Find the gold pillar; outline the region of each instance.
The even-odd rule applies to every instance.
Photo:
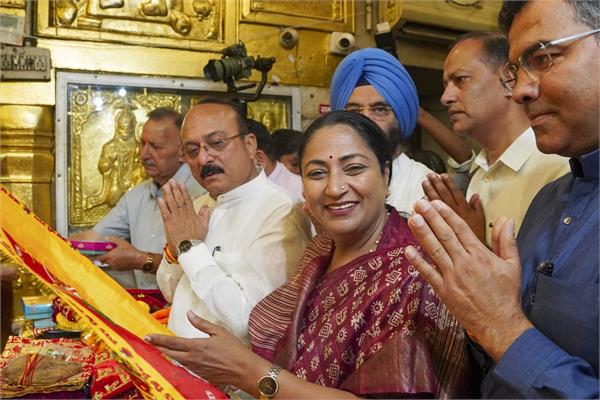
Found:
[[[0,105],[0,183],[6,187],[35,213],[51,226],[53,220],[52,179],[54,172],[54,131],[53,123],[54,107],[48,106],[13,105]],[[23,320],[23,313],[20,300],[22,296],[39,294],[43,291],[41,282],[21,268],[18,280],[12,284],[12,308],[9,302],[2,302],[2,314],[11,314],[16,324],[21,324]],[[0,263],[7,262],[6,258],[0,253]],[[6,324],[6,318],[2,321]]]
[[[6,187],[17,197],[49,225],[53,225],[52,179],[54,172],[54,157],[53,152],[54,140],[53,117],[55,108],[47,106],[10,105],[0,105],[0,183]]]

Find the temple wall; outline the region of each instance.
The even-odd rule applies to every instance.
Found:
[[[97,110],[82,111],[73,105],[83,96],[69,98],[69,92],[57,84],[60,74],[86,74],[91,77],[107,75],[146,81],[151,89],[153,80],[161,80],[161,95],[132,98],[139,128],[145,110],[153,105],[171,104],[168,90],[172,89],[180,110],[195,102],[193,90],[225,92],[226,84],[207,82],[203,77],[203,68],[210,59],[220,58],[221,49],[241,41],[245,43],[249,56],[275,57],[277,61],[270,72],[265,92],[276,97],[271,103],[258,104],[252,111],[264,121],[274,118],[272,127],[284,126],[300,128],[319,115],[320,105],[328,103],[328,84],[333,71],[344,55],[331,53],[332,32],[344,32],[354,35],[357,49],[376,45],[373,37],[378,23],[388,22],[391,27],[401,60],[414,75],[424,106],[443,119],[445,115],[438,101],[441,90],[441,70],[448,43],[461,32],[478,29],[494,29],[499,2],[480,0],[384,0],[380,1],[362,0],[264,1],[258,0],[41,0],[29,2],[22,0],[0,0],[0,13],[24,17],[27,34],[37,39],[36,47],[49,49],[51,61],[50,81],[3,80],[0,84],[0,183],[8,188],[43,219],[55,227],[78,212],[73,204],[85,207],[85,198],[74,199],[73,190],[65,188],[78,176],[71,168],[73,160],[79,158],[79,171],[91,170],[90,181],[101,179],[95,170],[97,161],[84,153],[86,148],[99,147],[108,142],[116,130],[112,125],[116,112],[127,105],[118,105],[113,94],[91,84],[80,87],[81,93],[99,93],[110,106],[94,128],[90,124]],[[290,49],[281,44],[282,28],[294,28],[298,34],[298,42]],[[75,146],[76,129],[80,129],[84,141]],[[283,110],[270,114],[268,109],[276,106],[283,101]],[[106,204],[94,216],[95,220],[110,208]],[[258,81],[261,75],[254,70],[249,80]],[[423,146],[436,146],[424,137]],[[170,78],[173,88],[163,83]],[[66,213],[58,213],[62,206]],[[92,186],[90,193],[99,189]]]

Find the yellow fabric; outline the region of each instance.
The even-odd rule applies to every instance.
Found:
[[[3,251],[9,253],[12,258],[20,261],[22,265],[29,268],[21,259],[22,254],[28,254],[42,265],[57,281],[48,285],[56,294],[77,312],[80,317],[85,317],[93,332],[130,367],[130,371],[147,383],[147,392],[143,393],[146,398],[183,398],[181,394],[158,372],[146,361],[137,355],[135,350],[125,339],[115,332],[99,318],[71,297],[68,293],[73,288],[81,299],[115,323],[142,339],[146,335],[152,333],[173,334],[156,320],[118,284],[104,273],[88,259],[72,248],[70,244],[14,198],[7,189],[0,185],[0,243]],[[9,234],[19,246],[16,252],[5,233]]]

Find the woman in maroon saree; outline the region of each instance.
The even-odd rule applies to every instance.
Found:
[[[241,346],[225,330],[191,315],[189,321],[212,336],[208,339],[189,339],[152,336],[150,340],[162,350],[213,383],[232,384],[257,397],[300,398],[338,398],[350,396],[394,398],[437,397],[467,397],[474,394],[464,333],[433,290],[403,256],[406,245],[419,246],[403,217],[385,204],[392,154],[383,132],[372,121],[360,115],[341,111],[328,114],[316,120],[307,130],[302,138],[299,154],[305,196],[311,215],[322,230],[308,245],[296,273],[287,283],[263,299],[250,314],[249,329],[253,353]],[[257,382],[269,375],[275,388],[259,390]]]
[[[462,330],[430,287],[404,259],[404,248],[408,245],[418,246],[403,218],[392,208],[376,250],[330,272],[325,272],[334,250],[333,240],[326,233],[320,233],[307,247],[303,261],[293,278],[258,304],[251,314],[249,331],[254,352],[276,363],[307,381],[348,391],[360,396],[395,397],[462,397],[468,395],[468,362]]]

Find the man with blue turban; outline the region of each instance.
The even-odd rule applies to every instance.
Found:
[[[419,116],[419,103],[415,84],[406,70],[398,60],[383,50],[372,48],[357,50],[346,57],[338,66],[332,78],[330,86],[330,102],[333,110],[345,110],[359,112],[373,120],[388,136],[395,148],[395,158],[392,164],[392,175],[387,202],[402,212],[413,213],[413,203],[425,196],[420,182],[427,179],[427,174],[433,172],[424,165],[409,158],[402,151],[401,145],[411,137]]]

